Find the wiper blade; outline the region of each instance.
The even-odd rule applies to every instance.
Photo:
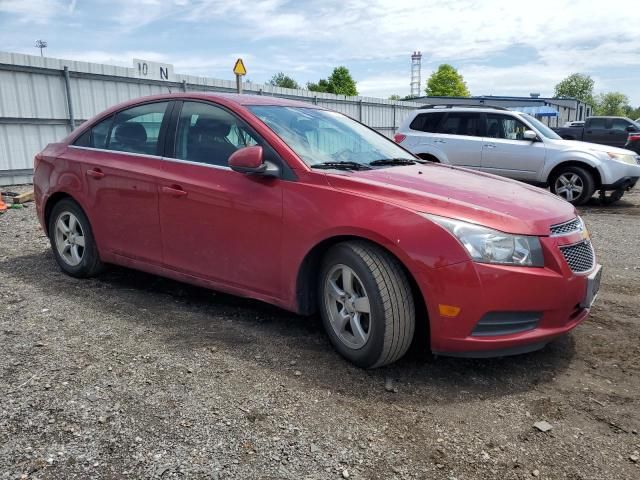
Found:
[[[330,161],[311,165],[311,168],[324,169],[334,169],[357,170],[367,170],[372,169],[368,165],[356,162],[348,161]]]
[[[413,165],[419,161],[410,159],[403,158],[391,158],[387,159],[382,159],[376,160],[369,162],[369,165],[375,166],[390,165]]]

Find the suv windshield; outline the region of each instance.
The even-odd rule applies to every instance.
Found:
[[[368,165],[372,161],[376,165],[399,165],[403,160],[416,161],[415,157],[381,135],[344,115],[335,112],[313,108],[282,106],[272,106],[255,105],[247,107],[288,144],[308,166],[339,162],[355,162]]]
[[[558,139],[556,140],[563,139],[559,135],[550,128],[538,120],[534,117],[524,113],[520,115],[528,121],[538,132],[538,133],[547,138],[552,139]]]

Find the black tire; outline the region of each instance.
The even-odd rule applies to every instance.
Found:
[[[69,198],[64,198],[54,205],[50,215],[48,229],[51,246],[55,257],[58,264],[63,271],[71,276],[79,278],[85,278],[94,276],[102,271],[104,266],[100,259],[89,220],[80,206],[73,200]],[[81,261],[76,265],[69,264],[62,256],[57,247],[56,240],[56,224],[61,217],[70,213],[76,218],[84,237],[84,246],[82,250]]]
[[[405,272],[397,260],[382,249],[366,241],[350,241],[335,245],[328,251],[323,260],[319,281],[319,307],[325,329],[333,345],[340,354],[356,365],[363,368],[373,368],[392,363],[402,357],[411,345],[415,329],[415,308],[411,288]],[[331,272],[339,266],[347,266],[353,271],[364,289],[369,300],[370,310],[367,321],[368,327],[368,337],[365,344],[359,348],[353,348],[346,344],[336,332],[331,322],[329,309],[337,305],[335,301],[327,300],[326,293]]]
[[[587,202],[592,196],[595,190],[595,182],[592,174],[584,168],[577,166],[569,166],[561,168],[555,172],[550,182],[551,192],[557,195],[575,205],[581,205]],[[582,190],[580,194],[571,199],[564,195],[562,191],[558,192],[558,184],[560,177],[573,176],[573,175],[577,176],[582,186]]]

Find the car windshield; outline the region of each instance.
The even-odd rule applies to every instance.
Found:
[[[545,137],[549,139],[563,139],[559,135],[546,125],[541,122],[534,117],[530,115],[526,114],[521,114],[538,132],[540,134]]]
[[[346,116],[336,112],[312,108],[284,106],[271,106],[255,105],[248,108],[288,144],[307,165],[334,164],[338,162],[355,162],[367,165],[371,162],[378,161],[377,165],[388,165],[399,164],[404,160],[416,161],[415,157],[388,139]],[[379,161],[389,160],[388,164]]]

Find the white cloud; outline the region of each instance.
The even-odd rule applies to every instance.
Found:
[[[548,93],[563,76],[576,71],[588,73],[598,78],[598,88],[624,89],[633,99],[640,104],[640,82],[632,80],[640,75],[640,10],[620,0],[609,0],[606,4],[589,0],[539,0],[533,4],[508,0],[326,0],[321,1],[261,0],[234,2],[227,0],[111,0],[99,3],[102,31],[117,25],[123,34],[136,35],[139,28],[158,22],[169,22],[174,30],[206,27],[212,30],[207,40],[216,39],[216,55],[205,56],[200,45],[184,45],[184,55],[163,60],[175,64],[177,71],[199,74],[222,73],[233,54],[220,54],[221,46],[231,36],[229,51],[243,51],[254,54],[250,75],[269,75],[280,70],[314,80],[327,74],[330,65],[383,65],[383,71],[359,77],[359,90],[367,94],[408,93],[409,53],[415,49],[423,51],[423,79],[442,62],[452,63],[461,70],[474,94],[504,94],[535,90]],[[92,12],[89,3],[58,0],[0,0],[0,12],[11,12],[27,20],[45,22],[55,16],[82,10],[91,19]],[[125,52],[87,52],[86,56],[130,59]],[[406,69],[390,71],[389,65],[405,61]],[[629,69],[629,79],[624,78],[621,68]],[[160,43],[154,49],[161,50],[164,45]],[[615,68],[615,75],[607,73]]]
[[[34,22],[40,24],[46,23],[52,18],[60,14],[61,11],[68,11],[69,6],[67,1],[57,0],[0,0],[0,13],[7,13],[17,16],[21,22]]]

